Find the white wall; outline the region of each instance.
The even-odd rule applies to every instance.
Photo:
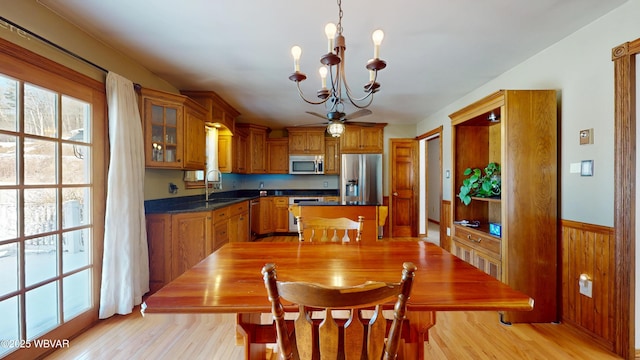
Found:
[[[423,133],[440,125],[444,125],[443,138],[443,169],[451,169],[451,130],[449,114],[489,94],[501,89],[556,89],[559,95],[560,129],[559,140],[561,181],[560,186],[561,218],[606,226],[613,226],[614,185],[613,181],[614,141],[614,111],[613,66],[611,59],[611,49],[620,44],[640,37],[640,0],[631,0],[623,5],[524,62],[427,118],[418,124],[417,133]],[[569,173],[569,164],[587,159],[594,159],[594,177],[585,177]],[[579,146],[579,130],[593,128],[595,144]],[[444,178],[443,199],[452,199],[452,184]]]

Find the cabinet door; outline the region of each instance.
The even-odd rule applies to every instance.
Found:
[[[259,234],[262,235],[274,232],[275,231],[274,212],[274,203],[273,198],[269,197],[261,197],[260,200],[260,229]]]
[[[160,289],[171,280],[171,216],[166,214],[151,214],[146,216],[146,223],[149,263],[149,280],[150,292],[153,293]]]
[[[461,259],[468,263],[473,265],[473,249],[469,247],[462,244],[454,239],[452,242],[452,253]]]
[[[212,250],[211,223],[212,219],[211,212],[197,212],[193,213],[184,213],[172,215],[172,262],[171,266],[172,272],[172,279],[174,279],[185,271],[204,259]]]
[[[231,242],[248,242],[250,234],[249,233],[249,212],[247,211],[240,214],[234,216],[230,221],[230,233],[233,228],[234,235],[228,240]],[[233,218],[233,222],[231,221]]]
[[[233,144],[233,153],[232,157],[233,165],[233,172],[242,174],[247,173],[247,152],[248,142],[247,135],[239,130],[236,135],[234,135],[232,140]]]
[[[251,129],[249,135],[249,145],[250,159],[248,173],[266,173],[266,131],[254,129]]]
[[[325,154],[324,165],[325,175],[340,174],[340,155],[339,140],[336,138],[325,139]]]
[[[360,151],[368,153],[383,153],[383,129],[379,127],[361,127],[360,130]]]
[[[306,145],[307,153],[314,154],[323,155],[325,151],[325,135],[324,137],[325,130],[316,131],[310,131],[306,133]]]
[[[490,257],[490,256],[486,255],[479,251],[475,251],[473,264],[478,268],[484,272],[499,280],[501,279],[501,262]]]
[[[269,139],[267,142],[268,155],[267,158],[267,165],[268,163],[267,173],[274,174],[288,174],[289,168],[288,170],[289,162],[288,164],[289,144],[288,139],[284,138],[280,138],[278,139]]]
[[[180,169],[182,168],[183,152],[182,144],[183,134],[183,108],[181,103],[177,101],[173,102],[165,99],[157,99],[149,97],[143,97],[143,110],[142,117],[144,122],[145,136],[145,163],[147,167]]]
[[[233,164],[232,135],[218,135],[218,167],[221,172],[226,173],[231,173],[233,169]]]
[[[206,146],[205,113],[201,106],[192,101],[188,101],[184,108],[184,153],[183,168],[189,170],[204,170],[206,167]]]
[[[289,149],[289,154],[305,154],[306,146],[306,132],[290,131],[288,135]]]
[[[340,151],[343,153],[360,153],[360,131],[359,127],[355,126],[346,126],[345,131],[340,137]]]
[[[288,232],[289,228],[288,199],[287,197],[275,197],[274,200],[274,214],[275,232]]]

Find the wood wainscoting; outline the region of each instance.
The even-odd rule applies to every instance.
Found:
[[[562,321],[575,326],[585,331],[604,346],[611,350],[614,348],[615,332],[614,323],[615,269],[614,253],[615,249],[615,237],[614,228],[589,224],[566,220],[561,220],[562,288]],[[580,294],[579,280],[580,274],[586,274],[593,282],[591,298]]]

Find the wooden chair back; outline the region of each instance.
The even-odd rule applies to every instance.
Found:
[[[321,359],[337,359],[339,354],[344,354],[345,360],[378,359],[392,360],[396,358],[400,341],[402,326],[416,268],[412,262],[404,262],[400,283],[369,282],[361,285],[349,287],[332,287],[303,282],[283,282],[277,280],[275,263],[265,264],[262,271],[276,326],[278,348],[281,353],[281,359],[297,359],[304,360]],[[281,298],[299,306],[299,314],[294,323],[294,332],[287,328]],[[387,321],[382,315],[382,304],[393,298],[396,298],[393,320],[387,334]],[[349,314],[347,322],[337,322],[331,313],[334,309],[347,310]],[[320,324],[314,323],[310,316],[311,310],[325,309],[325,316]],[[367,325],[363,324],[361,310],[375,308],[374,313]]]
[[[352,235],[358,243],[362,237],[362,232],[364,225],[364,217],[359,215],[357,221],[342,217],[340,218],[325,218],[315,217],[311,218],[296,216],[299,241],[343,242],[350,242]]]

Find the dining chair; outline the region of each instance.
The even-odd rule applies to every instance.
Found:
[[[339,354],[344,354],[344,360],[361,360],[364,354],[366,359],[395,359],[398,352],[406,309],[416,268],[412,262],[404,262],[401,281],[397,283],[391,283],[371,281],[357,286],[341,287],[326,286],[307,282],[285,282],[277,280],[275,263],[269,263],[264,266],[262,271],[275,322],[278,348],[281,353],[281,359],[292,359],[309,360],[318,358],[325,359],[337,359]],[[298,317],[294,320],[293,331],[288,328],[281,299],[299,306]],[[382,315],[382,304],[389,301],[396,297],[393,320],[387,333],[387,321]],[[349,315],[347,321],[335,321],[331,310],[347,310]],[[324,308],[325,315],[319,324],[310,318],[310,311]],[[363,322],[361,312],[373,308],[373,315],[366,326]]]
[[[341,242],[351,242],[350,232],[355,237],[355,241],[358,242],[362,239],[362,232],[364,225],[364,216],[358,216],[358,221],[343,217],[337,218],[305,217],[297,216],[296,218],[299,241]],[[305,241],[305,230],[308,236]]]

